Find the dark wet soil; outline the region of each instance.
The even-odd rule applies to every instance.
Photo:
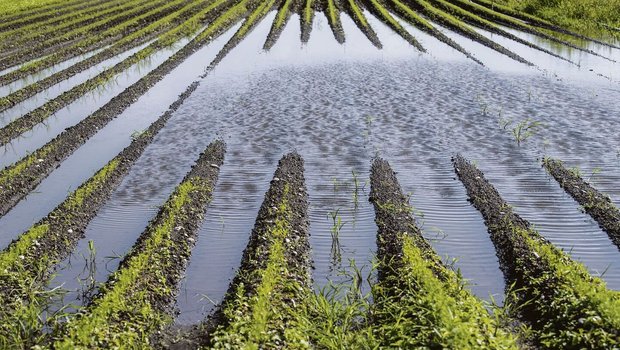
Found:
[[[575,172],[567,169],[561,161],[549,158],[543,159],[543,166],[556,180],[565,191],[572,196],[591,217],[595,219],[601,228],[607,233],[614,244],[620,249],[620,211],[614,204],[608,196],[602,193],[593,187]]]

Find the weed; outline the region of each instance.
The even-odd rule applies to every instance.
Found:
[[[541,122],[530,119],[532,118],[527,118],[516,125],[512,130],[513,135],[515,140],[519,146],[524,142],[530,138],[538,133],[543,126]]]

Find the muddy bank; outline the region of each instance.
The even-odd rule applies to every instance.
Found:
[[[404,196],[395,174],[387,161],[377,157],[373,162],[371,170],[371,187],[370,200],[375,208],[375,218],[378,228],[377,238],[378,254],[378,282],[373,288],[373,301],[371,319],[375,336],[383,346],[389,347],[396,343],[405,348],[432,347],[440,343],[443,348],[468,348],[517,349],[517,338],[508,331],[501,328],[506,325],[490,315],[482,302],[471,294],[461,277],[442,263],[441,259],[423,237],[421,231],[416,224],[408,198]],[[398,329],[416,329],[416,332],[399,333]]]
[[[279,163],[258,215],[247,246],[244,251],[239,269],[218,309],[201,325],[195,328],[182,342],[172,345],[168,340],[168,346],[181,346],[194,348],[199,345],[211,347],[236,347],[252,344],[268,348],[295,346],[299,339],[291,339],[288,331],[298,326],[295,316],[295,308],[301,305],[305,296],[312,292],[311,283],[308,232],[308,202],[303,173],[303,160],[298,154],[292,153],[284,156]],[[237,328],[242,324],[249,323],[248,328],[255,326],[260,313],[265,317],[265,328],[261,334],[253,334]]]
[[[608,235],[614,244],[620,249],[620,210],[616,207],[608,196],[598,191],[582,178],[577,171],[572,171],[566,168],[562,162],[558,160],[549,158],[544,158],[542,164],[545,169],[552,175],[563,189],[576,201],[580,204],[584,211],[590,215]]]
[[[570,259],[568,255],[555,247],[531,228],[530,224],[515,213],[509,205],[502,199],[497,191],[484,177],[483,173],[461,156],[455,156],[453,160],[455,171],[467,191],[470,201],[482,214],[495,247],[506,282],[507,305],[510,313],[531,326],[529,341],[542,348],[561,348],[568,344],[577,348],[596,348],[607,347],[612,348],[618,345],[620,334],[617,326],[620,322],[620,316],[614,310],[620,310],[620,294],[607,288],[603,280],[591,276],[583,265]]]
[[[177,292],[177,285],[182,276],[196,239],[196,234],[206,212],[224,158],[225,144],[221,141],[213,141],[200,156],[196,163],[147,227],[131,250],[121,262],[117,271],[112,274],[87,308],[71,319],[53,335],[55,348],[65,348],[74,347],[93,348],[122,346],[135,348],[148,346],[149,336],[171,321],[172,305]]]

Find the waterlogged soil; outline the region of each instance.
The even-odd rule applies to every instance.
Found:
[[[469,204],[465,190],[454,174],[450,158],[458,152],[475,162],[508,203],[545,236],[606,281],[611,289],[620,289],[619,252],[599,226],[542,170],[539,161],[545,153],[589,169],[602,168],[596,175],[603,192],[609,192],[616,205],[620,205],[619,163],[620,137],[616,131],[620,97],[619,79],[612,74],[620,65],[580,52],[559,52],[581,63],[581,68],[516,43],[505,46],[538,65],[529,68],[452,33],[445,33],[486,64],[484,68],[433,38],[404,25],[430,52],[423,55],[366,12],[384,48],[378,51],[346,15],[341,18],[347,43],[338,45],[323,14],[317,13],[308,45],[300,46],[299,18],[294,15],[269,53],[261,50],[275,14],[271,14],[205,78],[156,137],[85,233],[97,250],[98,281],[116,266],[114,255],[122,255],[133,243],[163,200],[191,165],[200,150],[218,136],[227,142],[227,155],[204,223],[198,237],[177,302],[180,313],[178,323],[189,324],[201,321],[222,299],[239,263],[273,172],[281,155],[295,150],[303,157],[309,201],[310,238],[315,288],[348,279],[339,272],[355,261],[366,277],[375,278],[369,267],[376,251],[374,213],[368,199],[370,161],[378,155],[389,161],[411,203],[422,233],[445,262],[459,269],[477,296],[502,302],[504,283],[493,246],[481,215]],[[53,285],[65,284],[75,290],[77,277],[82,275],[86,250],[81,248],[71,262],[72,268],[61,270]],[[511,128],[527,118],[544,123],[538,133],[517,146]],[[115,154],[105,142],[86,142],[91,156],[105,162]],[[332,239],[333,217],[340,217],[339,244],[335,248]],[[75,187],[79,182],[71,177],[67,180],[57,179],[55,186]],[[592,50],[607,50],[604,54],[619,58],[620,51],[593,46]],[[29,203],[46,202],[45,192]],[[195,64],[206,67],[210,58]],[[539,44],[553,50],[546,42]]]

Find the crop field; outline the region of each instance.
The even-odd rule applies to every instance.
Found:
[[[620,349],[620,32],[619,1],[443,0],[0,0],[0,349]]]

